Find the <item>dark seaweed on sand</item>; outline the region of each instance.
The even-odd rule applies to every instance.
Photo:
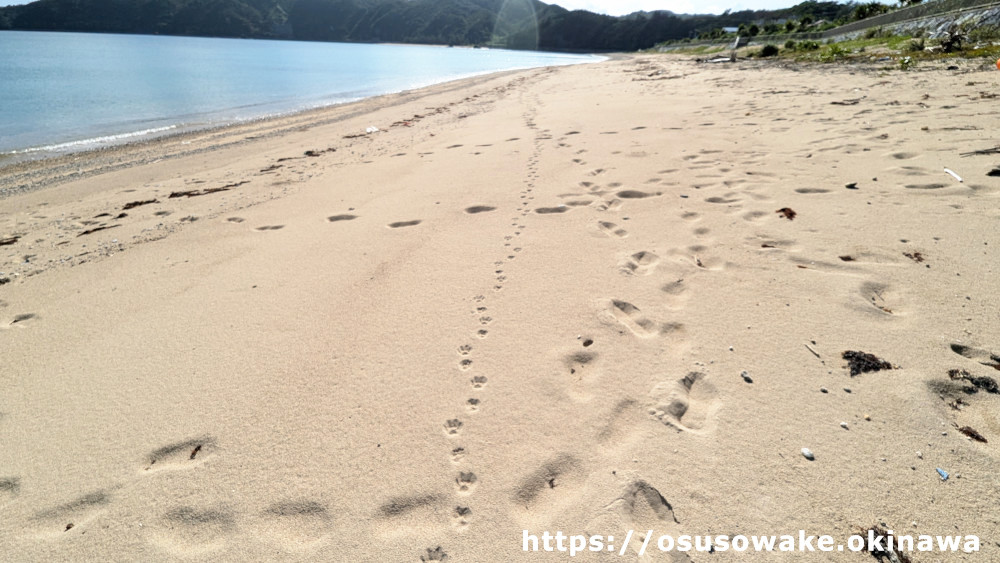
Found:
[[[12,237],[0,239],[0,246],[4,246],[9,245],[16,243],[19,239],[21,237],[17,236]]]
[[[121,225],[107,225],[105,226],[101,226],[91,229],[86,230],[78,234],[77,237],[88,235],[97,232],[118,227]]]
[[[964,157],[981,155],[985,155],[1000,154],[1000,146],[991,148],[978,150],[962,153],[960,153],[960,156]]]
[[[786,207],[776,211],[776,212],[789,220],[793,220],[798,214],[790,208]]]
[[[976,441],[983,443],[988,443],[988,440],[984,436],[974,429],[968,426],[958,427],[958,431]]]
[[[912,560],[904,553],[888,547],[889,533],[878,525],[865,530],[858,534],[867,539],[870,531],[876,539],[881,540],[874,543],[880,547],[868,546],[871,548],[869,552],[874,559],[891,563],[912,563]]]
[[[964,369],[953,369],[948,372],[950,379],[955,380],[963,380],[969,382],[973,386],[970,393],[975,393],[981,390],[993,394],[1000,394],[1000,385],[992,378],[985,376],[974,376]]]
[[[141,206],[151,204],[160,203],[155,199],[151,199],[149,200],[140,200],[127,203],[122,207],[123,210],[127,210],[135,208]]]
[[[842,358],[848,361],[848,365],[850,369],[850,375],[853,377],[864,373],[881,371],[882,370],[891,370],[895,368],[892,364],[877,357],[871,354],[859,351],[846,351],[842,353]]]

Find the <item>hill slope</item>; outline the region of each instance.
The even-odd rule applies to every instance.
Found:
[[[772,11],[744,11],[719,15],[678,15],[666,11],[640,12],[619,18],[580,10],[573,11],[534,0],[39,0],[26,5],[0,8],[0,29],[70,31],[291,39],[330,41],[486,45],[526,49],[581,50],[632,50],[647,48],[659,42],[689,37],[700,31],[747,22],[804,16],[832,19],[850,11],[852,5],[809,0],[789,9]]]

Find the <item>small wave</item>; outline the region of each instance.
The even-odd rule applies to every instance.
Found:
[[[125,133],[97,137],[74,141],[42,146],[28,148],[0,154],[17,155],[29,154],[43,152],[62,152],[83,147],[111,144],[127,140],[133,138],[146,136],[173,130],[177,128],[177,124]]]

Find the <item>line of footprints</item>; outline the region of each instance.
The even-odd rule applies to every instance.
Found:
[[[508,278],[503,268],[505,264],[513,260],[523,248],[515,245],[516,238],[522,235],[526,227],[520,220],[529,213],[528,208],[538,176],[538,164],[543,141],[549,138],[548,131],[539,131],[536,135],[532,152],[528,159],[528,167],[520,197],[523,201],[519,210],[520,216],[511,217],[512,232],[504,236],[503,249],[504,256],[494,262],[495,269],[494,292],[501,292]],[[464,466],[468,452],[464,446],[455,444],[450,453],[452,462],[460,468],[455,478],[455,488],[458,499],[452,515],[453,524],[460,533],[469,527],[472,518],[472,509],[463,502],[464,498],[474,493],[478,479],[475,473]],[[489,333],[488,327],[494,320],[489,314],[486,295],[477,295],[472,299],[474,307],[472,312],[476,320],[474,336],[478,339],[486,339]],[[458,360],[457,365],[460,372],[466,374],[473,370],[473,344],[463,343],[457,347]],[[465,423],[459,418],[446,420],[442,428],[448,438],[455,441],[460,439]],[[467,380],[475,395],[479,394],[487,387],[488,376],[474,374]],[[426,549],[426,554],[421,557],[421,561],[443,560],[447,555],[441,547]],[[482,406],[482,398],[474,395],[465,402],[465,410],[470,414],[478,412]],[[528,127],[537,132],[533,112],[528,111],[523,116]],[[507,139],[513,142],[520,139]]]

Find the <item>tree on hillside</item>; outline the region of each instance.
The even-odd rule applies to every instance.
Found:
[[[890,12],[892,8],[877,1],[872,1],[857,6],[854,11],[853,16],[856,21],[867,19],[875,16]]]

